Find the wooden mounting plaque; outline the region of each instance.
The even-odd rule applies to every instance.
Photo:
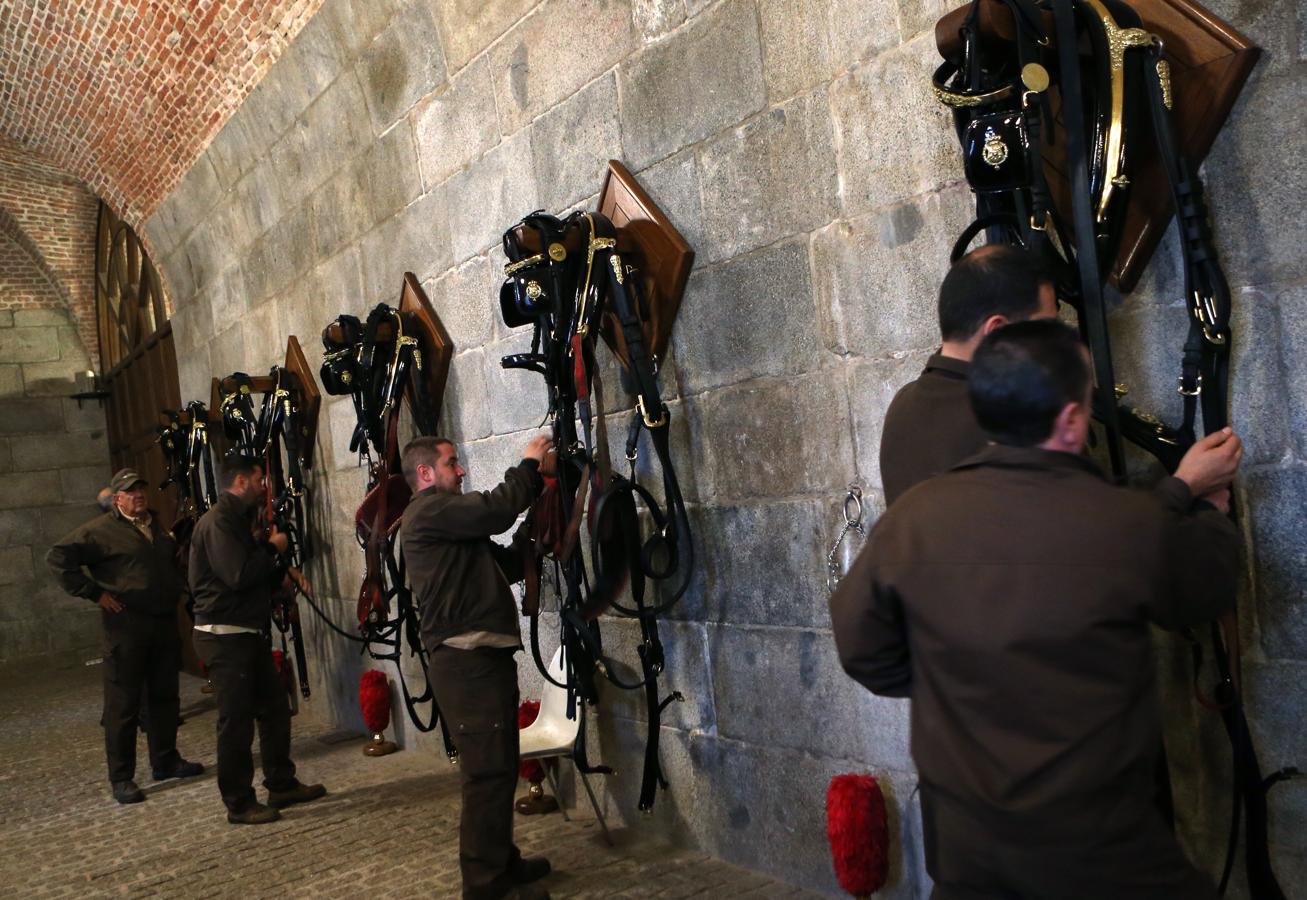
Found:
[[[413,272],[405,272],[399,310],[405,317],[405,325],[412,329],[418,339],[423,363],[422,369],[428,398],[433,405],[432,420],[438,422],[442,410],[444,393],[454,349],[452,340]],[[406,388],[406,395],[410,405],[415,403],[411,385]]]
[[[1177,143],[1194,171],[1202,163],[1229,115],[1261,52],[1244,36],[1192,0],[1128,0],[1147,30],[1162,39],[1171,74],[1174,96],[1172,116]],[[1165,171],[1157,153],[1149,114],[1141,102],[1131,189],[1120,246],[1110,276],[1120,291],[1127,293],[1135,287],[1169,225],[1174,211]],[[998,0],[983,0],[980,15],[981,33],[999,40],[1011,40],[1015,32],[1010,11]],[[1069,190],[1064,173],[1064,141],[1057,142],[1056,152],[1046,154],[1048,180],[1059,209],[1069,210]],[[957,31],[969,6],[948,13],[936,26],[936,42],[941,54],[952,59],[962,50]]]
[[[296,336],[292,334],[288,339],[285,359],[282,366],[291,376],[290,390],[298,393],[297,402],[303,421],[301,437],[303,441],[302,458],[306,467],[311,467],[318,429],[321,406],[321,394]],[[230,375],[220,378],[214,377],[211,382],[211,395],[208,409],[211,424],[218,425],[216,435],[225,438],[221,428],[222,420],[220,411],[223,394],[236,389]],[[252,390],[257,393],[265,393],[273,389],[274,381],[271,375],[250,376]],[[216,434],[211,431],[211,440]]]
[[[666,350],[694,260],[694,251],[629,171],[618,161],[610,160],[601,191],[597,211],[609,218],[618,231],[618,249],[638,270],[647,311],[646,334],[654,360],[659,362]],[[624,366],[627,362],[616,338],[617,324],[606,315],[601,330],[605,340]]]

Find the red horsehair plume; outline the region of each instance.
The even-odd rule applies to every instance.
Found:
[[[519,765],[519,778],[535,785],[544,781],[545,773],[542,764],[537,760],[522,760]],[[541,702],[537,700],[529,700],[521,703],[518,713],[517,722],[518,728],[522,729],[532,724],[538,716]]]
[[[889,838],[884,797],[876,779],[867,774],[844,774],[832,778],[827,795],[827,828],[835,872],[842,888],[856,897],[867,897],[885,885],[888,871]]]
[[[365,726],[372,733],[379,734],[385,730],[389,724],[391,701],[390,688],[386,674],[379,670],[368,670],[361,675],[359,690],[359,703]]]

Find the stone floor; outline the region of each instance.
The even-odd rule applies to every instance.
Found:
[[[329,732],[297,717],[293,755],[304,779],[326,783],[331,794],[315,804],[288,809],[280,822],[259,828],[227,825],[213,777],[215,711],[196,679],[182,675],[183,724],[178,741],[184,755],[211,768],[202,778],[152,784],[143,739],[138,752],[138,780],[149,798],[144,803],[122,807],[111,800],[105,779],[102,734],[98,728],[100,671],[95,665],[41,666],[0,666],[0,892],[9,897],[370,897],[457,896],[457,775],[444,761],[407,751],[374,760],[361,755],[362,737]],[[705,897],[810,897],[817,896],[697,853],[636,841],[615,830],[615,850],[604,845],[595,819],[576,809],[569,824],[559,816],[517,817],[517,842],[528,855],[547,853],[556,870],[546,883],[554,897],[659,898]]]

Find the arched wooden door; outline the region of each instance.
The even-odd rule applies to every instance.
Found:
[[[166,528],[171,526],[176,514],[175,491],[159,489],[167,473],[157,439],[161,410],[180,410],[181,402],[177,363],[166,299],[158,273],[135,232],[101,201],[96,244],[96,287],[97,321],[103,388],[107,391],[106,406],[107,437],[113,470],[132,466],[150,483],[150,505]],[[178,612],[185,670],[198,675],[199,667],[191,643],[191,621],[182,608]]]

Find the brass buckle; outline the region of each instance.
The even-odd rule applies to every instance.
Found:
[[[1184,375],[1179,375],[1178,380],[1179,386],[1177,391],[1180,395],[1188,397],[1197,397],[1201,395],[1202,389],[1203,378],[1200,372],[1196,378],[1195,386],[1193,390],[1186,390],[1184,384]]]
[[[667,411],[664,406],[660,418],[656,421],[651,420],[646,408],[643,395],[637,397],[637,406],[646,427],[651,429],[664,427],[667,423],[668,419]]]

